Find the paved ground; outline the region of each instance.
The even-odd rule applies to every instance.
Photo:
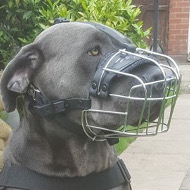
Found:
[[[190,190],[190,64],[186,64],[182,65],[179,65],[183,77],[182,84],[182,94],[179,98],[177,102],[175,111],[173,117],[170,130],[166,133],[158,135],[154,137],[143,137],[139,138],[134,142],[130,145],[128,149],[122,153],[120,157],[124,160],[132,176],[132,184],[133,190]]]
[[[182,74],[182,80],[181,89],[182,93],[190,94],[190,61],[188,65],[187,64],[185,65],[179,65],[180,70]]]

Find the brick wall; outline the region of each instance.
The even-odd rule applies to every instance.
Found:
[[[168,49],[168,54],[173,55],[183,55],[187,54],[188,38],[189,18],[189,12],[190,0],[170,0],[169,19],[169,30]]]

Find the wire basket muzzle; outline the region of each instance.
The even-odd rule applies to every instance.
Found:
[[[118,110],[118,108],[109,110],[110,109],[93,109],[93,103],[91,109],[83,111],[81,119],[83,129],[87,136],[93,140],[102,141],[111,138],[115,138],[137,136],[149,136],[168,131],[170,126],[172,116],[179,91],[180,85],[180,75],[178,67],[174,60],[167,56],[138,48],[136,53],[129,52],[125,50],[120,50],[112,54],[106,64],[102,65],[102,70],[98,81],[96,85],[96,92],[93,92],[96,97],[100,96],[100,98],[109,98],[116,102],[123,102],[124,109]],[[135,67],[135,64],[131,66],[125,66],[119,67],[112,64],[120,64],[126,56],[126,61],[130,56],[146,61],[146,63],[150,63],[159,69],[160,77],[155,80],[149,81],[143,80],[142,76],[136,74],[132,72]],[[117,91],[112,92],[111,90],[107,89],[106,93],[101,94],[102,86],[105,82],[106,74],[109,79],[108,81],[119,79],[120,77],[135,81],[132,86],[128,87],[127,93],[117,93]],[[120,121],[117,127],[112,127],[101,125],[101,121],[92,122],[92,115],[96,115],[97,120],[100,118],[116,118]],[[123,58],[118,61],[118,54],[122,54]],[[110,86],[108,84],[108,88],[111,88]],[[139,61],[138,66],[141,64]]]

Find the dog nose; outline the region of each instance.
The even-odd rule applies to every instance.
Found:
[[[166,70],[161,70],[159,67],[155,66],[150,66],[148,70],[142,75],[142,79],[144,83],[149,84],[152,86],[153,90],[157,91],[155,92],[161,91],[162,93],[165,88],[170,88],[173,84],[174,81],[176,81],[176,74],[171,70],[170,69]]]
[[[148,70],[145,74],[142,75],[142,81],[146,84],[144,85],[149,84],[150,84],[150,87],[151,85],[153,89],[157,91],[162,90],[163,90],[165,82],[165,78],[163,73],[157,69],[155,69],[155,68],[151,71]]]

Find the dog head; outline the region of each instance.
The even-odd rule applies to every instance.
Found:
[[[63,23],[55,25],[47,29],[37,36],[34,42],[22,48],[18,54],[10,61],[4,72],[1,85],[3,102],[6,111],[10,112],[14,110],[16,105],[16,99],[19,94],[25,94],[30,83],[34,84],[45,98],[52,101],[60,99],[75,98],[91,98],[91,109],[83,111],[83,116],[82,120],[87,123],[85,125],[98,126],[104,127],[107,129],[115,129],[124,123],[127,125],[136,125],[147,120],[151,122],[159,116],[162,109],[162,102],[159,98],[164,99],[168,83],[165,71],[158,62],[151,58],[142,58],[149,56],[140,55],[129,40],[116,31],[111,30],[111,34],[89,23],[80,23],[74,22],[72,23]],[[64,116],[76,123],[81,125],[81,111],[77,110],[69,110]],[[174,69],[170,72],[174,79],[178,81],[178,74]],[[105,84],[104,79],[108,81],[108,85],[105,89],[100,85]],[[132,47],[132,51],[126,49],[126,44]],[[117,40],[118,35],[123,40]],[[121,65],[117,67],[119,61]],[[106,91],[106,95],[101,94]],[[150,103],[149,98],[153,98]],[[93,85],[96,81],[96,86]],[[108,73],[111,73],[109,77]],[[169,86],[171,87],[171,81]]]

